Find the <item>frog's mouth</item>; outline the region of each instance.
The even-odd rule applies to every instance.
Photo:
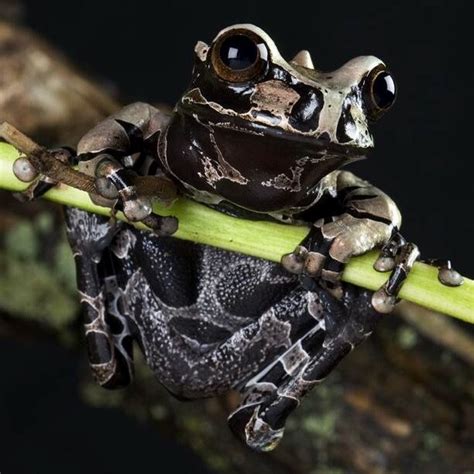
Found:
[[[193,103],[193,107],[189,107],[187,103],[180,103],[178,109],[186,115],[194,118],[200,125],[216,129],[223,129],[248,136],[257,136],[264,141],[266,137],[290,144],[294,144],[297,149],[305,148],[310,155],[316,154],[320,156],[327,155],[329,160],[332,157],[345,158],[349,162],[366,158],[367,154],[373,149],[373,140],[366,140],[363,146],[354,142],[338,143],[326,132],[319,133],[313,130],[303,131],[295,129],[287,123],[283,126],[283,119],[269,114],[263,123],[262,121],[265,116],[263,111],[259,112],[258,117],[252,118],[252,110],[241,113],[232,110],[222,109],[218,116],[220,120],[216,120],[216,110],[207,103],[206,105]]]
[[[312,135],[308,133],[292,132],[276,126],[269,126],[251,122],[235,117],[230,121],[226,122],[208,123],[213,127],[224,129],[237,133],[260,136],[263,141],[265,137],[279,141],[283,141],[289,144],[294,144],[296,149],[305,149],[309,156],[313,155],[318,157],[322,160],[326,159],[329,160],[335,159],[344,160],[345,164],[367,158],[367,154],[373,149],[373,146],[367,147],[362,147],[351,144],[340,144],[332,142],[329,136],[326,132],[320,135]]]

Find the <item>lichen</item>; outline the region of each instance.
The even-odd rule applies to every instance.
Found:
[[[75,280],[72,254],[64,237],[58,241],[53,251],[55,257],[52,264],[43,258],[44,246],[49,232],[55,231],[52,216],[48,213],[40,213],[33,221],[20,220],[4,234],[3,247],[0,251],[0,309],[9,314],[25,319],[34,320],[56,330],[61,330],[71,323],[78,312],[78,303],[75,292]]]
[[[336,409],[328,412],[323,413],[318,416],[313,415],[308,417],[303,420],[302,425],[303,429],[312,435],[324,439],[329,440],[333,439],[335,432],[336,423],[339,417],[339,413]]]
[[[404,325],[398,329],[396,337],[399,344],[401,348],[406,349],[411,349],[417,345],[418,341],[418,335],[416,331],[411,327]]]
[[[39,244],[35,230],[32,224],[27,221],[20,221],[5,234],[4,241],[5,250],[11,258],[32,261],[36,261],[39,251]]]

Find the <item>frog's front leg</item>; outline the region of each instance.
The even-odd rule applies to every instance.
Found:
[[[133,365],[132,338],[121,297],[121,292],[117,284],[110,253],[110,245],[120,231],[120,225],[111,225],[106,218],[75,209],[67,208],[66,214],[67,235],[74,253],[77,273],[77,283],[83,310],[85,334],[90,366],[95,379],[101,386],[111,389],[128,385],[133,377]]]
[[[78,164],[77,184],[71,171],[69,179],[73,181],[65,183],[83,189],[79,184],[82,172],[91,183],[87,190],[94,203],[123,211],[129,221],[142,221],[160,234],[173,234],[177,228],[177,220],[172,217],[161,217],[152,213],[152,198],[160,198],[170,200],[176,197],[176,186],[159,170],[157,154],[157,139],[163,129],[167,124],[170,117],[148,104],[142,103],[133,103],[101,122],[87,133],[79,142],[76,156],[69,150],[53,150],[47,153],[52,157],[68,164]],[[21,196],[25,199],[37,198],[57,183],[63,181],[60,174],[50,170],[47,178],[40,176],[36,179],[37,173],[27,158],[20,158],[14,165],[15,174],[23,181],[36,180]]]
[[[173,234],[177,228],[177,220],[172,217],[161,217],[152,213],[152,198],[173,199],[176,195],[175,185],[159,171],[156,153],[157,139],[169,120],[169,116],[149,104],[138,102],[129,105],[100,123],[86,134],[80,141],[78,145],[79,170],[96,178],[96,188],[100,196],[90,196],[97,204],[117,208],[123,211],[129,221],[141,221],[161,234]]]
[[[308,236],[294,253],[283,256],[282,265],[288,270],[294,273],[304,273],[312,277],[320,278],[330,283],[335,284],[340,280],[345,263],[353,256],[362,254],[389,241],[393,231],[401,225],[401,215],[395,204],[388,196],[378,189],[347,171],[337,171],[326,177],[323,184],[326,188],[325,193],[334,199],[336,215],[323,217],[314,223]]]

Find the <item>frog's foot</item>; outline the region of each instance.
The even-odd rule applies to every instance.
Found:
[[[387,281],[373,296],[372,303],[376,310],[382,313],[390,313],[393,309],[398,300],[398,294],[410,271],[415,261],[419,260],[420,254],[418,248],[415,244],[407,242],[399,232],[395,229],[389,241],[384,245],[378,258],[374,265],[374,269],[381,272],[391,271],[391,275]],[[423,262],[438,267],[438,278],[441,283],[447,286],[460,286],[463,282],[463,278],[457,271],[453,269],[450,260],[432,259],[422,260]]]
[[[301,245],[297,246],[294,252],[283,256],[281,263],[286,270],[292,273],[305,275],[334,283],[339,282],[345,262],[336,253],[330,251],[334,240],[325,235],[324,228],[325,224],[329,223],[332,219],[325,219],[315,223],[311,229],[310,233],[306,238]]]
[[[60,182],[59,178],[57,181],[40,173],[35,167],[28,157],[23,156],[14,161],[13,167],[13,172],[20,181],[30,184],[24,191],[15,193],[14,196],[19,200],[23,202],[31,201],[40,198],[48,191]],[[74,151],[69,148],[65,147],[60,149],[49,150],[48,153],[52,158],[60,163],[71,166],[77,164],[77,160]]]
[[[128,220],[132,222],[140,221],[160,235],[170,235],[177,231],[178,223],[177,218],[169,216],[165,217],[152,213],[152,196],[159,195],[164,185],[169,187],[170,181],[160,176],[139,176],[133,169],[125,167],[112,156],[107,154],[99,155],[98,165],[96,169],[95,187],[99,195],[108,200],[118,200],[117,208],[121,209]]]
[[[123,210],[125,217],[132,222],[141,222],[155,231],[159,235],[170,235],[176,232],[178,224],[176,217],[163,217],[152,213],[152,197],[168,196],[176,196],[173,184],[166,178],[159,176],[140,176],[131,168],[126,168],[112,156],[107,154],[99,155],[95,178],[71,168],[78,163],[78,158],[71,149],[62,148],[57,150],[47,150],[40,156],[22,157],[16,160],[13,166],[14,174],[22,181],[31,183],[26,190],[20,193],[16,193],[16,197],[22,201],[29,201],[39,198],[58,183],[64,183],[95,195],[97,194],[106,201],[97,204],[104,205],[109,205],[114,209]],[[43,175],[37,171],[42,165],[47,170],[48,176]]]
[[[286,417],[281,417],[281,413],[273,419],[269,419],[268,413],[266,409],[269,405],[269,400],[262,399],[253,403],[244,404],[231,414],[228,420],[229,427],[235,435],[251,448],[257,451],[265,452],[273,450],[279,443],[283,437],[284,433],[284,424]],[[286,399],[290,406],[288,413],[294,409],[297,404],[294,400]],[[272,387],[275,394],[276,392],[276,387]],[[281,419],[282,423],[277,423]],[[258,386],[256,390],[261,389]]]
[[[300,246],[292,253],[283,256],[281,262],[284,268],[288,271],[325,282],[326,286],[333,290],[334,294],[341,293],[340,281],[344,267],[350,257],[362,254],[389,240],[393,227],[387,220],[364,217],[355,217],[349,214],[344,214],[336,218],[319,219],[312,227],[309,234]]]
[[[419,257],[420,253],[418,248],[414,243],[407,242],[396,232],[394,238],[389,241],[383,248],[381,253],[374,265],[374,269],[378,271],[391,271],[389,278],[382,287],[373,294],[372,299],[372,305],[378,312],[386,314],[391,312],[398,301],[398,294],[410,271],[413,265]],[[394,239],[397,239],[401,237],[400,245],[392,245]]]
[[[438,278],[441,283],[446,286],[455,287],[463,285],[464,280],[461,274],[454,269],[450,260],[442,259],[422,259],[421,262],[434,266],[438,268]]]

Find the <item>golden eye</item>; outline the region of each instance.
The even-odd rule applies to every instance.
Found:
[[[267,69],[268,51],[266,46],[261,38],[253,32],[245,30],[232,30],[220,37],[213,46],[211,57],[212,64],[216,73],[221,79],[232,82],[246,82],[259,76]]]
[[[392,107],[395,101],[397,89],[392,75],[383,67],[378,67],[370,72],[365,85],[364,96],[369,113],[374,119],[378,118],[385,112]]]

